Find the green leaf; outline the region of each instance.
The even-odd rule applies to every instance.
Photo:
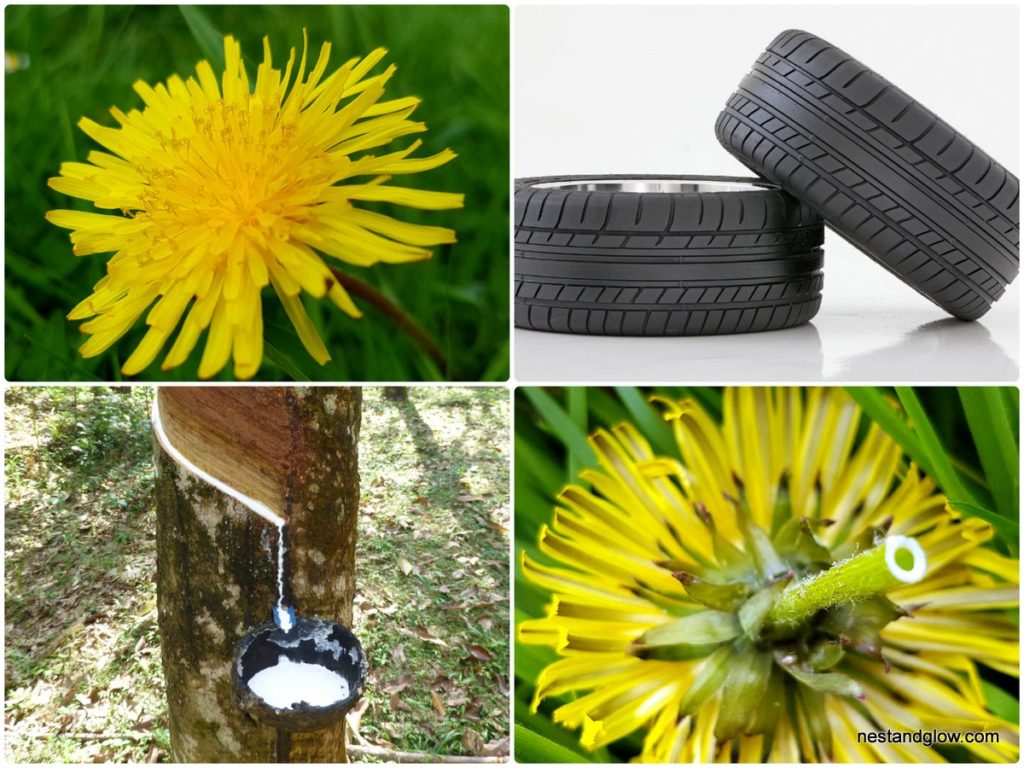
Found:
[[[820,544],[814,534],[810,521],[804,518],[791,517],[779,530],[774,539],[775,546],[780,555],[790,562],[794,562],[806,568],[812,565],[820,565],[827,566],[832,563],[832,557],[828,549]]]
[[[296,381],[307,382],[311,380],[309,376],[304,372],[300,364],[290,355],[265,340],[264,345],[264,355],[266,360],[280,368],[286,372]]]
[[[565,446],[572,460],[579,465],[587,466],[596,464],[596,456],[587,439],[586,432],[580,428],[558,402],[544,389],[533,387],[525,387],[520,390],[536,409],[554,433]]]
[[[514,452],[517,472],[528,472],[531,482],[542,492],[552,494],[556,493],[564,484],[564,480],[561,474],[552,463],[549,457],[544,455],[535,444],[522,435],[523,430],[518,429],[515,439],[515,448]]]
[[[1015,432],[1019,415],[1009,408],[999,388],[989,387],[960,387],[958,391],[977,452],[998,511],[1003,517],[1015,520],[1019,518],[1019,454]]]
[[[202,54],[209,62],[215,72],[223,72],[225,64],[223,42],[224,37],[209,19],[204,11],[198,6],[180,5],[179,9]]]
[[[948,504],[954,511],[984,520],[993,526],[1000,536],[1014,552],[1018,552],[1020,531],[1018,522],[1007,518],[981,506],[970,502],[950,499]]]
[[[842,660],[845,655],[845,651],[841,643],[835,640],[826,640],[817,643],[810,649],[810,653],[808,659],[808,663],[814,672],[822,672],[832,668]]]

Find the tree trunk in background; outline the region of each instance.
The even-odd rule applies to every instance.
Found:
[[[198,467],[250,497],[263,501],[286,517],[285,603],[294,605],[298,615],[330,619],[351,626],[359,487],[357,445],[361,414],[361,392],[358,388],[164,387],[157,394],[162,423],[172,445]],[[277,592],[277,527],[190,473],[156,443],[157,561],[159,628],[169,707],[172,760],[180,762],[274,762],[277,732],[251,720],[232,701],[230,668],[235,644],[249,630],[270,619]],[[331,729],[292,736],[292,762],[345,762],[344,721]]]
[[[405,402],[408,396],[406,387],[396,386],[391,387],[384,387],[384,395],[387,400],[395,402]]]

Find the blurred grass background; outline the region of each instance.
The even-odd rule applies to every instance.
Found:
[[[269,36],[276,64],[284,62],[290,47],[302,48],[302,28],[307,28],[313,57],[323,41],[332,42],[331,68],[382,45],[399,69],[388,88],[388,96],[418,95],[424,99],[414,116],[429,126],[420,155],[451,147],[460,157],[437,170],[402,178],[410,186],[466,193],[465,209],[436,213],[390,208],[400,219],[455,227],[459,243],[435,249],[434,259],[416,264],[357,268],[327,260],[375,286],[416,319],[444,351],[448,370],[439,370],[427,355],[364,302],[365,318],[356,322],[325,302],[305,302],[333,357],[321,367],[308,356],[269,287],[264,294],[266,355],[257,380],[505,380],[508,376],[509,10],[502,6],[7,6],[5,50],[27,58],[27,67],[6,75],[5,124],[6,199],[5,342],[7,379],[21,381],[120,380],[120,366],[145,332],[141,323],[104,355],[85,361],[76,350],[85,338],[64,316],[104,274],[108,254],[74,258],[66,232],[44,221],[44,212],[54,208],[91,209],[91,204],[56,193],[45,185],[63,161],[83,160],[95,144],[75,127],[82,115],[111,126],[110,106],[126,110],[143,106],[130,86],[138,78],[153,84],[175,73],[188,77],[200,59],[208,57],[216,70],[223,55],[216,40],[228,32],[240,40],[251,76],[262,55],[262,37]],[[161,354],[138,380],[195,380],[201,349],[197,347],[186,364],[170,372],[160,371]],[[232,379],[229,365],[218,378]]]
[[[1019,391],[1014,387],[852,387],[847,390],[864,411],[857,440],[863,440],[869,419],[877,422],[937,484],[961,514],[980,516],[993,526],[997,535],[989,545],[1004,554],[1019,556]],[[523,551],[542,564],[560,565],[540,551],[537,544],[541,527],[551,522],[556,496],[569,482],[587,486],[578,476],[581,469],[597,465],[596,457],[586,438],[597,429],[629,421],[647,438],[656,454],[680,458],[674,435],[649,398],[656,393],[676,400],[688,398],[698,403],[717,424],[722,420],[722,388],[712,387],[601,388],[571,387],[547,388],[519,387],[515,397],[515,623],[544,616],[551,594],[525,579],[520,564]],[[515,642],[515,684],[514,707],[516,760],[529,763],[625,762],[639,753],[643,735],[639,732],[591,753],[579,745],[579,734],[552,722],[551,711],[574,698],[572,693],[546,699],[535,714],[529,711],[539,671],[559,658],[551,648]],[[1018,681],[982,666],[980,683],[990,710],[1010,722],[1019,722]],[[958,762],[970,759],[963,751],[947,755]]]

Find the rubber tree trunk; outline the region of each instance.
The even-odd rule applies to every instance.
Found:
[[[361,411],[361,390],[352,388],[164,387],[157,394],[161,422],[170,444],[198,468],[286,516],[285,600],[299,615],[321,617],[351,625],[359,486],[357,448]],[[276,731],[256,722],[237,708],[232,700],[230,669],[235,643],[250,629],[270,619],[277,592],[277,527],[187,470],[156,441],[157,571],[159,626],[169,708],[172,759],[179,762],[275,762]],[[291,762],[345,762],[344,722],[329,730],[292,735]]]

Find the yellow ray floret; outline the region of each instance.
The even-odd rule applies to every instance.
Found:
[[[198,373],[203,379],[215,375],[233,358],[236,378],[250,378],[258,371],[263,355],[263,288],[273,288],[309,354],[321,364],[331,358],[304,306],[302,294],[328,299],[353,319],[361,314],[324,259],[325,255],[356,266],[413,262],[431,257],[430,247],[456,242],[453,229],[403,222],[359,205],[383,203],[425,210],[460,208],[463,195],[388,185],[391,175],[419,173],[445,164],[456,156],[447,149],[428,157],[411,157],[422,142],[379,155],[372,152],[400,138],[426,131],[424,124],[409,120],[418,98],[382,99],[395,67],[370,75],[387,51],[379,49],[326,75],[331,45],[325,42],[310,72],[305,45],[297,66],[294,48],[283,71],[273,67],[268,39],[264,39],[264,57],[251,84],[236,39],[224,38],[225,69],[219,79],[205,60],[187,80],[174,76],[154,86],[139,81],[133,86],[145,106],[140,110],[110,109],[118,127],[104,126],[84,117],[78,127],[109,152],[91,151],[87,163],[67,162],[48,186],[61,193],[89,201],[109,214],[56,209],[47,213],[48,221],[68,230],[75,255],[111,253],[106,275],[67,317],[86,321],[80,329],[90,336],[80,349],[86,358],[105,352],[142,318],[149,330],[122,367],[125,375],[136,375],[151,364],[177,329],[177,336],[162,364],[166,370],[186,361],[204,331],[208,334]]]

